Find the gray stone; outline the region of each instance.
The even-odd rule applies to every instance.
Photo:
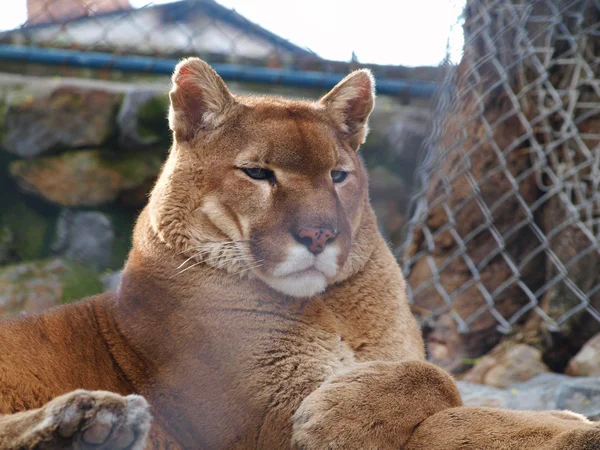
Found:
[[[566,409],[580,413],[592,419],[600,418],[600,377],[596,377],[590,378],[587,377],[583,378],[575,378],[565,382],[558,389],[556,395],[557,407],[560,409]]]
[[[91,88],[79,86],[44,83],[37,87],[26,86],[19,90],[7,92],[2,102],[3,117],[0,117],[0,126],[1,146],[8,151],[21,157],[30,158],[55,148],[76,148],[101,145],[107,141],[114,132],[115,111],[121,100],[121,94],[110,90]]]
[[[535,410],[539,411],[556,409],[556,393],[559,386],[564,382],[570,379],[568,376],[554,373],[547,373],[535,377],[527,381],[511,385],[506,390],[510,396],[509,407],[513,409],[526,410]]]
[[[57,225],[56,238],[52,246],[52,250],[70,260],[78,262],[97,271],[105,269],[109,264],[112,246],[115,236],[110,219],[104,214],[97,212],[75,212],[65,208],[61,213]]]
[[[509,408],[510,396],[506,390],[484,385],[463,381],[458,381],[457,383],[463,402],[467,406],[483,406],[503,408]]]
[[[561,374],[550,373],[540,375],[525,382],[515,384],[503,389],[462,381],[457,382],[464,404],[470,406],[489,406],[520,410],[542,411],[547,410],[568,410],[582,414],[593,420],[598,420],[600,416],[600,377],[584,377],[576,378]]]
[[[122,271],[116,271],[103,275],[101,278],[102,284],[103,282],[104,291],[115,291],[118,287],[122,277]]]

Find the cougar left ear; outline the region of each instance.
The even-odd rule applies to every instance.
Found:
[[[334,119],[339,125],[343,132],[347,133],[349,137],[350,145],[356,150],[365,140],[369,130],[368,125],[368,119],[370,114],[373,109],[375,100],[375,80],[369,69],[361,69],[351,73],[336,85],[330,92],[320,99],[320,103],[324,105]]]
[[[185,141],[193,139],[198,132],[209,131],[221,123],[226,113],[235,102],[221,77],[205,62],[194,57],[182,60],[176,67],[172,79],[172,87],[170,94],[169,124],[177,141]]]

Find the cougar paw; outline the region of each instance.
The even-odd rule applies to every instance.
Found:
[[[335,382],[326,384],[308,396],[299,407],[293,417],[292,449],[301,450],[331,450],[335,449],[354,450],[362,449],[367,450],[379,448],[388,448],[376,446],[381,441],[374,436],[381,424],[369,413],[369,408],[358,396],[354,396],[352,390],[345,383]]]
[[[105,391],[88,391],[78,390],[57,398],[48,403],[45,408],[45,419],[40,426],[51,432],[51,439],[57,442],[48,442],[48,448],[61,448],[107,450],[140,450],[144,447],[150,426],[151,417],[148,404],[143,397],[136,395],[130,395],[125,397]]]
[[[329,449],[360,450],[396,450],[403,447],[418,424],[437,411],[461,404],[459,392],[451,377],[440,369],[430,364],[418,361],[394,363],[379,362],[361,363],[344,372],[331,377],[303,400],[293,417],[292,447],[297,449],[314,450]]]

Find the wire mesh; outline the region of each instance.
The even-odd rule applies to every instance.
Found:
[[[480,356],[505,334],[515,332],[521,324],[536,321],[551,333],[570,333],[571,339],[581,341],[600,328],[600,8],[600,1],[523,0],[468,0],[464,15],[465,46],[461,63],[450,72],[436,100],[433,129],[419,173],[421,187],[413,200],[413,212],[402,253],[410,300],[430,332],[432,358],[452,369],[459,369],[465,357]]]
[[[191,0],[160,4],[150,3],[142,8],[132,8],[127,0],[27,0],[28,14],[27,22],[20,27],[0,34],[0,40],[4,43],[31,46],[61,48],[122,54],[177,57],[183,55],[194,54],[216,62],[247,64],[265,62],[274,67],[284,66],[301,59],[312,60],[317,59],[313,53],[289,42],[211,0]]]
[[[436,67],[410,67],[359,63],[353,53],[348,62],[324,59],[309,49],[293,43],[249,20],[235,11],[219,4],[214,0],[189,0],[150,2],[138,8],[140,1],[126,0],[27,0],[27,20],[13,29],[0,31],[0,61],[57,66],[69,68],[81,67],[115,73],[127,72],[169,75],[180,57],[198,56],[211,64],[224,79],[243,82],[324,89],[330,89],[348,72],[359,67],[369,67],[376,74],[380,93],[410,98],[417,97],[430,98],[440,75]]]

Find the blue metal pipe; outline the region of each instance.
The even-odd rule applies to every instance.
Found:
[[[54,65],[63,65],[99,69],[111,69],[130,72],[141,72],[170,75],[179,60],[141,56],[125,56],[96,52],[85,52],[70,50],[41,48],[12,45],[0,45],[0,60],[14,61]],[[210,64],[224,80],[242,81],[265,84],[270,84],[312,88],[328,89],[334,86],[342,79],[344,75],[312,71],[300,71],[228,64]],[[430,82],[379,78],[377,82],[377,92],[381,94],[428,98],[432,96],[438,86],[434,83]]]

